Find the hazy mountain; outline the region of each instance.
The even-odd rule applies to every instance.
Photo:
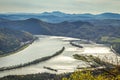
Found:
[[[0,18],[0,22],[5,22],[10,21],[10,20],[2,18]]]
[[[80,20],[85,21],[93,20],[98,19],[96,20],[103,19],[120,19],[120,14],[114,13],[106,13],[98,14],[96,15],[87,13],[83,14],[69,14],[57,11],[52,11],[54,12],[49,12],[39,13],[33,14],[35,13],[18,13],[14,14],[16,13],[12,14],[13,13],[5,14],[0,14],[0,18],[8,19],[13,20],[23,20],[31,18],[41,19],[40,20],[53,23],[57,23],[65,21],[73,21],[71,22]]]
[[[22,20],[13,21],[5,22],[1,22],[0,25],[2,27],[12,28],[18,30],[22,30],[27,31],[33,34],[51,34],[47,28],[48,27],[44,25],[49,24],[41,21],[42,20],[40,20],[32,18],[26,20]]]
[[[68,14],[58,11],[54,11],[52,12],[44,12],[39,15],[52,15],[60,17],[69,16],[72,14]]]
[[[103,13],[95,16],[97,17],[95,18],[100,19],[120,19],[120,14],[114,13]]]
[[[49,23],[33,18],[29,18],[31,19],[24,20],[20,20],[12,21],[2,22],[0,23],[0,27],[7,27],[12,29],[21,30],[27,31],[33,34],[39,34],[50,35],[54,35],[67,36],[80,38],[89,39],[97,39],[101,37],[102,36],[114,36],[119,37],[120,33],[120,20],[109,19],[101,20],[92,20],[87,22],[85,21],[80,21],[70,22],[66,21],[59,23]]]

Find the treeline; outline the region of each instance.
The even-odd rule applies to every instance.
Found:
[[[62,48],[62,49],[58,51],[54,54],[50,56],[43,57],[39,59],[34,60],[34,61],[23,64],[17,65],[16,66],[4,67],[0,68],[0,71],[4,71],[9,70],[20,68],[32,65],[45,61],[50,59],[56,56],[61,54],[65,49],[65,47]]]
[[[55,69],[52,69],[54,68],[44,66],[43,68],[46,69],[57,72],[59,70]]]
[[[58,74],[60,75],[55,74],[45,73],[40,73],[38,74],[23,75],[13,75],[4,77],[0,79],[1,80],[62,80],[63,77],[69,77],[71,73],[63,74]]]
[[[71,45],[77,47],[82,48],[84,47],[80,45],[75,43],[72,41],[70,41],[70,43]]]
[[[120,43],[116,43],[118,44],[113,44],[112,46],[115,51],[120,54]]]

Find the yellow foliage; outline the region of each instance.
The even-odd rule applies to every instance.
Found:
[[[108,75],[102,75],[104,74],[93,76],[93,74],[89,71],[83,71],[85,72],[79,71],[74,72],[73,74],[71,74],[69,78],[64,78],[61,80],[120,80],[120,75],[116,76],[117,77],[112,77]]]

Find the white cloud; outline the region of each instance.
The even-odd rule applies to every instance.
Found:
[[[0,0],[0,12],[15,12],[13,11],[18,12],[38,12],[49,11],[60,10],[65,12],[78,13],[94,13],[109,12],[118,12],[119,14],[120,10],[119,8],[120,6],[120,0]]]

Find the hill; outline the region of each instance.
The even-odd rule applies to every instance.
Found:
[[[6,54],[8,53],[16,50],[22,46],[23,46],[23,43],[25,43],[29,41],[33,40],[33,37],[30,33],[21,31],[16,30],[18,31],[6,28],[0,28],[0,55],[7,53]]]
[[[119,37],[120,33],[120,20],[109,19],[99,20],[84,21],[80,21],[70,22],[66,21],[59,23],[50,23],[42,21],[38,19],[32,18],[24,20],[6,21],[8,22],[0,22],[0,27],[2,26],[13,29],[17,30],[21,30],[29,32],[33,34],[51,35],[64,36],[66,36],[80,38],[93,40],[97,40],[99,39],[103,36],[118,37]]]

